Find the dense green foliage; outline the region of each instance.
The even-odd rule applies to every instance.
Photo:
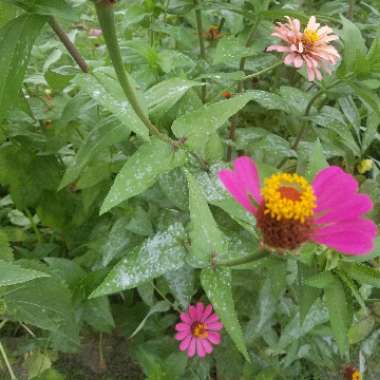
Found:
[[[380,223],[380,143],[378,129],[380,122],[380,4],[378,0],[277,0],[132,0],[128,1],[46,0],[0,0],[0,311],[1,315],[0,362],[4,378],[85,380],[85,374],[68,375],[59,363],[62,355],[79,355],[85,344],[92,344],[91,361],[98,372],[105,372],[105,379],[117,379],[106,372],[112,358],[103,359],[103,341],[112,336],[128,342],[125,358],[139,364],[149,380],[220,380],[343,379],[342,368],[349,364],[362,369],[366,380],[380,379],[380,238],[374,251],[369,256],[346,256],[313,244],[306,244],[295,254],[268,254],[253,261],[246,259],[261,249],[254,218],[235,202],[220,185],[216,173],[240,153],[254,157],[264,178],[277,171],[280,166],[312,179],[318,170],[335,163],[357,178],[361,191],[370,195],[375,206],[369,217]],[[288,15],[306,22],[312,14],[341,36],[336,45],[342,57],[339,67],[322,81],[308,82],[305,71],[282,65],[279,55],[264,51],[274,40],[271,34],[274,23]],[[179,350],[173,334],[179,311],[200,300],[212,304],[225,325],[222,344],[206,359],[189,359]],[[65,30],[69,38],[65,46],[56,33]],[[114,11],[118,42],[112,29]],[[66,50],[74,44],[80,53]]]

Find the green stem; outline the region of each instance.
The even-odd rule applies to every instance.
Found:
[[[156,292],[167,302],[171,305],[171,307],[179,313],[183,312],[174,304],[174,303],[170,301],[154,283],[152,280],[152,285]]]
[[[27,216],[31,224],[31,226],[36,236],[38,243],[41,243],[42,241],[42,237],[38,228],[34,221],[33,216],[28,209],[25,209],[25,213]]]
[[[206,62],[206,50],[205,46],[203,29],[202,16],[201,9],[199,8],[199,4],[198,0],[193,0],[196,7],[195,12],[197,26],[198,34],[200,49],[200,55],[203,61]],[[202,87],[202,102],[205,103],[206,101],[207,93],[206,82],[207,81],[203,80],[201,81],[205,84]]]
[[[268,257],[268,253],[269,252],[265,251],[260,253],[255,253],[241,258],[229,260],[224,261],[216,262],[216,266],[225,266],[229,267],[242,265],[245,264],[262,260],[264,258]]]
[[[4,348],[1,342],[0,343],[0,352],[2,356],[8,370],[9,374],[11,378],[11,380],[17,380],[17,378],[14,373],[12,367],[9,362],[8,357]]]
[[[272,65],[265,68],[259,71],[246,76],[241,79],[241,81],[244,81],[252,78],[257,77],[274,69],[279,66],[283,64],[283,62],[281,61],[277,61],[279,62],[276,62]]]
[[[136,114],[152,134],[156,135],[161,139],[173,145],[173,141],[166,135],[160,132],[156,126],[151,122],[141,106],[134,88],[129,79],[128,75],[125,70],[117,37],[115,23],[113,4],[107,0],[102,0],[95,3],[95,6],[98,18],[112,63],[121,86],[128,100]]]

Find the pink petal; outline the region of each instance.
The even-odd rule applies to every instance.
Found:
[[[192,336],[188,335],[190,336],[188,336],[180,343],[179,347],[180,351],[184,351],[188,349],[190,345],[190,343],[195,339],[192,339]]]
[[[180,319],[184,322],[188,324],[192,324],[192,322],[193,322],[188,313],[181,313],[180,315]]]
[[[335,206],[345,202],[349,196],[357,192],[358,188],[358,183],[352,176],[346,173],[341,168],[334,166],[332,166],[325,169],[322,169],[316,176],[312,184],[314,192],[317,198],[317,207],[315,211],[316,214],[323,213],[327,210],[334,209]]]
[[[265,50],[269,52],[271,51],[284,52],[288,52],[290,51],[289,47],[281,45],[272,45],[270,46]]]
[[[178,323],[177,325],[176,323],[175,329],[178,331],[190,331],[191,324],[190,326],[190,324],[182,323]]]
[[[197,321],[198,319],[198,314],[197,310],[195,306],[190,305],[188,311],[189,309],[189,314],[191,319],[193,320],[191,321]]]
[[[323,215],[315,219],[315,224],[322,224],[335,223],[339,222],[343,220],[350,220],[355,219],[368,212],[374,207],[372,201],[368,195],[356,193],[346,197],[342,202],[338,203],[330,208],[323,211]]]
[[[218,322],[219,320],[219,319],[218,315],[214,313],[215,314],[213,314],[205,320],[206,325],[207,324],[215,322]]]
[[[222,329],[223,329],[223,324],[220,322],[211,322],[213,323],[208,323],[207,325],[207,329],[209,330],[213,330],[218,331]]]
[[[297,55],[293,53],[289,53],[291,54],[286,55],[284,59],[284,63],[287,65],[293,65],[293,63],[295,59],[297,56]]]
[[[216,332],[212,332],[210,331],[207,338],[209,341],[215,345],[221,344],[220,343],[221,341],[221,337],[220,333]]]
[[[200,320],[201,322],[205,322],[206,319],[210,316],[213,311],[212,305],[210,304],[208,304],[204,311],[202,318]]]
[[[193,357],[195,355],[196,349],[196,345],[197,339],[193,338],[190,343],[189,348],[188,346],[188,351],[187,353],[188,357]]]
[[[197,355],[202,358],[206,356],[206,352],[203,346],[202,341],[201,339],[197,339],[196,343],[196,347]]]
[[[294,65],[296,68],[300,68],[302,67],[304,62],[301,56],[299,55],[298,54],[294,60]]]
[[[191,333],[190,330],[188,331],[182,331],[178,332],[175,336],[175,339],[181,341],[185,338],[190,335],[191,337]]]
[[[199,320],[200,321],[203,315],[204,311],[204,307],[203,303],[198,303],[196,304],[197,316],[197,320]]]
[[[340,252],[351,255],[363,255],[368,253],[374,249],[374,240],[377,234],[377,226],[371,220],[363,219],[357,219],[355,220],[350,220],[339,222],[339,223],[319,228],[315,231],[312,237],[312,240],[318,243],[326,245]]]
[[[202,340],[202,343],[205,350],[207,354],[209,354],[213,351],[213,347],[211,343],[206,339]]]
[[[256,166],[253,160],[248,157],[244,156],[234,161],[234,170],[223,170],[218,173],[219,179],[234,198],[239,203],[250,212],[255,213],[256,209],[252,204],[250,197],[251,197],[259,204],[262,200],[260,192],[260,182]]]

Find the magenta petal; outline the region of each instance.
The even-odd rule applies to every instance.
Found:
[[[205,320],[205,323],[208,324],[214,322],[219,322],[219,318],[217,314],[213,313],[215,314],[213,314]]]
[[[347,196],[345,200],[331,208],[332,209],[321,210],[321,216],[315,219],[315,223],[317,224],[336,223],[343,220],[351,220],[355,219],[368,212],[373,208],[373,203],[369,196],[363,194],[359,194],[355,193],[350,196]]]
[[[212,305],[210,304],[208,304],[204,311],[203,315],[201,319],[201,322],[205,322],[206,319],[210,316],[213,311]]]
[[[203,316],[204,310],[205,309],[203,303],[198,303],[196,304],[197,316],[197,320],[201,320],[202,316]]]
[[[192,340],[192,336],[191,335],[187,336],[180,344],[179,347],[180,351],[183,351],[187,350],[190,345],[190,344]]]
[[[197,310],[195,306],[190,305],[189,308],[189,313],[190,317],[192,320],[193,321],[197,321],[198,319],[198,314]]]
[[[175,339],[181,341],[188,336],[191,335],[190,330],[188,331],[182,331],[178,332],[175,336]]]
[[[190,346],[189,344],[187,355],[188,353],[188,357],[193,357],[195,355],[196,349],[196,343],[197,339],[193,338],[190,343]]]
[[[223,329],[223,324],[220,322],[211,322],[213,323],[208,323],[207,325],[207,329],[209,330],[213,330],[218,331],[222,329]]]
[[[213,347],[211,343],[206,339],[205,338],[202,342],[204,348],[207,354],[209,354],[213,351]]]
[[[176,323],[175,329],[178,331],[190,331],[190,325],[185,323],[178,323],[177,325]]]
[[[253,161],[248,157],[243,156],[234,161],[234,170],[222,170],[217,174],[225,187],[235,199],[238,202],[245,208],[252,213],[256,213],[256,208],[252,204],[252,199],[256,201],[258,204],[262,202],[262,198],[260,192],[260,182],[256,166]]]
[[[181,313],[180,315],[180,319],[184,322],[188,324],[192,324],[193,321],[191,319],[188,313]]]
[[[336,224],[318,228],[314,233],[312,237],[312,240],[318,243],[326,245],[343,253],[351,255],[363,255],[368,253],[374,249],[374,240],[377,234],[377,226],[370,220],[362,219],[343,221]]]
[[[216,345],[220,344],[221,340],[221,336],[220,333],[216,332],[209,331],[208,336],[208,340],[215,345]]]
[[[201,339],[197,339],[196,343],[196,347],[197,355],[202,358],[206,356],[206,352],[203,346],[202,341]]]

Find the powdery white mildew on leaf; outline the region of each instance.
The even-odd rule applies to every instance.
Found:
[[[177,223],[172,225],[165,231],[159,232],[151,238],[146,240],[144,244],[139,248],[134,249],[113,268],[104,281],[89,297],[96,297],[121,291],[127,289],[133,288],[147,281],[160,276],[167,272],[179,269],[184,265],[184,260],[186,251],[181,242],[185,237],[185,231],[181,224]]]
[[[146,190],[155,183],[159,176],[181,165],[185,162],[186,158],[185,154],[182,150],[174,151],[172,146],[158,139],[152,139],[152,141],[141,146],[127,161],[117,176],[114,183],[101,208],[101,214],[102,214],[126,200],[141,193]]]
[[[226,330],[236,345],[238,349],[249,362],[250,360],[249,355],[247,350],[242,331],[236,312],[232,294],[232,281],[230,269],[224,268],[218,268],[216,269],[203,269],[201,275],[201,280],[202,286],[205,291],[215,310],[223,323]]]

